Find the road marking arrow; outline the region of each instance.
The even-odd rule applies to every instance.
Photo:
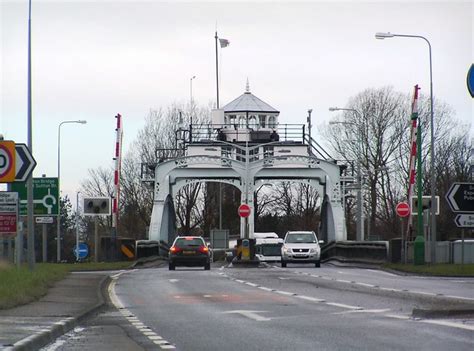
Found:
[[[15,146],[16,153],[15,168],[15,182],[25,182],[30,175],[37,164],[30,151],[26,144],[16,143]]]

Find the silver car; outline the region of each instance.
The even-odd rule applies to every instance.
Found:
[[[281,267],[286,267],[288,263],[314,263],[316,267],[320,267],[320,259],[321,249],[316,234],[312,231],[288,231],[285,236],[283,245],[281,249]]]

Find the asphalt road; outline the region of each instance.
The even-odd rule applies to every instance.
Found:
[[[412,309],[445,309],[474,308],[474,279],[458,278],[453,279],[400,276],[377,270],[347,268],[324,265],[319,269],[303,265],[290,265],[285,269],[274,267],[248,269],[236,268],[215,268],[208,272],[198,268],[178,267],[176,271],[160,268],[127,271],[115,276],[109,290],[113,307],[82,328],[61,339],[47,350],[94,350],[102,343],[115,350],[165,349],[188,350],[410,350],[471,350],[474,343],[474,317],[424,319],[411,317]],[[107,341],[111,334],[116,346]]]

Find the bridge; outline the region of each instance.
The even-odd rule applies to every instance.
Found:
[[[323,148],[311,137],[309,128],[305,125],[283,124],[278,123],[279,112],[252,94],[247,87],[247,91],[236,99],[220,109],[212,111],[212,124],[191,124],[185,127],[181,123],[176,130],[176,150],[158,150],[156,163],[142,163],[142,181],[150,184],[154,190],[154,199],[148,239],[171,244],[176,235],[175,214],[173,200],[180,189],[186,185],[201,182],[228,183],[241,191],[241,202],[254,208],[254,193],[261,185],[282,181],[307,184],[316,189],[322,198],[321,211],[321,222],[319,228],[307,228],[318,232],[319,238],[327,242],[347,240],[341,190],[341,173],[345,166],[337,164]],[[253,238],[254,228],[254,216],[250,215],[247,222],[242,218],[240,224],[240,238]]]

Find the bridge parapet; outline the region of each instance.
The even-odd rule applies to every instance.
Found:
[[[322,260],[339,259],[347,261],[355,261],[363,263],[383,263],[388,261],[389,255],[389,241],[342,241],[338,242],[332,242],[322,248]]]

